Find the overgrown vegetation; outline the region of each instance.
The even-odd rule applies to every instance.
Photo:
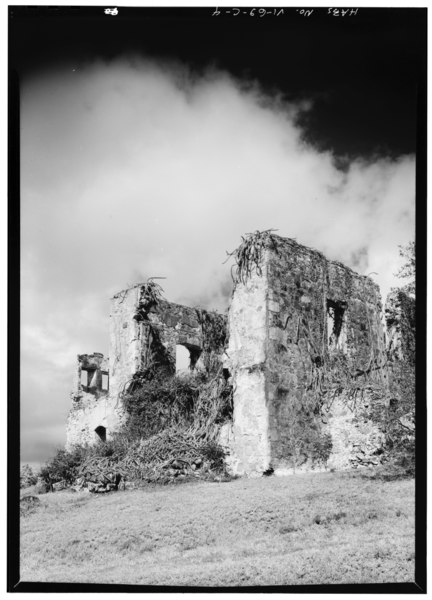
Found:
[[[225,381],[221,366],[210,379],[203,372],[185,377],[165,377],[159,374],[124,397],[124,403],[128,417],[123,433],[130,442],[133,449],[128,453],[134,455],[135,464],[140,465],[141,475],[135,468],[135,476],[153,479],[164,478],[164,470],[170,461],[182,460],[190,465],[198,460],[207,461],[210,469],[222,469],[223,463],[220,459],[224,452],[218,447],[217,440],[220,427],[232,417],[232,387]],[[153,475],[148,474],[151,467]]]
[[[151,278],[141,287],[139,303],[134,318],[148,328],[149,343],[146,370],[136,373],[120,395],[128,416],[124,428],[109,441],[90,447],[76,447],[71,453],[61,449],[41,470],[40,475],[49,485],[61,481],[71,484],[79,477],[96,477],[98,473],[106,477],[114,472],[124,478],[151,481],[167,481],[175,477],[212,471],[223,472],[224,454],[217,441],[221,426],[232,419],[233,393],[220,362],[220,356],[226,344],[226,317],[201,309],[196,310],[203,335],[203,370],[185,377],[172,376],[175,370],[173,360],[160,340],[159,333],[148,318],[149,311],[163,300],[162,287]],[[337,398],[342,398],[345,404],[361,418],[375,421],[385,433],[385,444],[382,450],[382,458],[387,464],[387,476],[413,476],[415,468],[415,388],[414,355],[388,365],[389,357],[377,350],[373,340],[369,339],[370,355],[360,364],[353,364],[345,353],[337,350],[328,351],[325,326],[318,344],[322,347],[315,348],[307,319],[298,319],[296,340],[304,340],[310,356],[310,371],[306,393],[286,407],[284,418],[288,434],[282,450],[284,458],[290,458],[295,469],[310,458],[313,465],[326,465],[332,450],[332,438],[322,428],[323,418]],[[233,281],[245,283],[254,270],[261,276],[263,253],[268,246],[278,251],[273,229],[246,234],[238,248],[227,255],[235,260]],[[411,243],[400,251],[407,261],[398,276],[411,278],[415,277],[415,244]],[[22,482],[36,479],[29,467],[21,476]],[[388,368],[390,375],[388,384],[382,377],[382,368]],[[414,285],[411,281],[404,291],[414,290]],[[361,411],[366,399],[368,410]],[[372,328],[369,322],[370,337]]]
[[[235,261],[235,265],[231,268],[231,275],[234,282],[236,283],[240,282],[244,284],[250,276],[254,269],[260,277],[262,273],[262,265],[263,253],[266,247],[271,247],[277,250],[277,247],[272,235],[275,229],[269,229],[262,231],[258,230],[252,233],[248,233],[244,236],[241,236],[242,241],[238,248],[231,252],[227,252],[227,260],[232,257]]]
[[[396,274],[397,277],[408,280],[406,284],[403,288],[405,292],[415,294],[416,261],[416,245],[415,241],[410,241],[407,245],[403,246],[404,245],[399,246],[399,253],[405,262]]]
[[[37,480],[37,475],[29,465],[27,463],[21,467],[20,472],[20,488],[25,488],[36,484]]]
[[[332,445],[331,435],[323,432],[321,412],[322,405],[319,397],[315,394],[307,393],[298,398],[292,396],[288,404],[283,393],[278,407],[283,413],[280,418],[277,413],[276,419],[282,418],[287,435],[279,446],[279,457],[289,461],[294,471],[303,465],[309,460],[312,467],[325,466],[330,456]]]
[[[162,300],[163,296],[163,288],[153,280],[163,278],[153,277],[147,280],[147,282],[140,287],[140,296],[135,316],[135,320],[142,320],[147,318],[148,312]]]
[[[359,457],[360,464],[385,463],[388,477],[413,476],[415,466],[415,375],[414,371],[415,357],[415,331],[414,304],[407,296],[405,287],[399,300],[403,317],[402,356],[396,360],[376,343],[372,336],[373,328],[367,306],[364,315],[369,336],[368,344],[370,352],[359,359],[355,352],[351,353],[335,348],[329,348],[326,327],[311,332],[308,318],[299,315],[293,340],[297,344],[304,361],[310,369],[307,379],[306,391],[301,398],[291,397],[289,407],[285,402],[283,419],[289,434],[280,444],[282,457],[289,459],[294,469],[310,460],[312,464],[326,464],[332,449],[332,441],[323,428],[323,417],[331,410],[335,400],[340,400],[354,415],[359,424],[369,421],[374,422],[385,435],[385,442],[374,451],[372,456]],[[413,245],[411,245],[409,262],[402,276],[413,277],[415,273],[415,263],[413,259]],[[324,295],[323,300],[324,310],[328,308],[328,299]],[[345,286],[349,297],[350,281]],[[379,301],[376,297],[373,304],[378,305]],[[321,257],[317,253],[317,264]]]
[[[149,342],[144,362],[147,366],[127,382],[120,396],[127,416],[123,428],[108,441],[99,443],[91,447],[78,446],[71,451],[61,450],[41,469],[41,476],[48,485],[63,481],[70,485],[79,478],[96,484],[101,481],[109,485],[117,485],[120,476],[125,480],[140,480],[165,482],[176,477],[193,476],[210,476],[215,473],[224,471],[224,452],[217,442],[221,426],[232,418],[232,387],[228,383],[220,361],[220,356],[226,344],[226,318],[216,313],[200,309],[196,310],[203,334],[203,369],[198,369],[187,376],[176,376],[173,360],[160,338],[159,331],[149,320],[149,312],[163,301],[162,288],[151,277],[140,289],[140,296],[134,318],[148,328],[147,335]]]
[[[152,482],[166,482],[175,478],[188,475],[210,477],[218,473],[224,474],[224,452],[217,442],[220,427],[232,417],[232,390],[219,370],[210,380],[199,374],[185,378],[164,376],[160,374],[142,382],[140,386],[125,394],[124,401],[128,417],[123,429],[113,436],[111,440],[91,446],[76,446],[71,452],[61,449],[41,470],[40,475],[49,486],[61,481],[71,486],[79,477],[94,483],[114,481],[117,475],[128,481],[136,480]]]
[[[227,343],[227,321],[226,316],[220,314],[214,311],[208,311],[204,309],[196,309],[198,320],[201,326],[203,338],[203,361],[207,374],[213,374],[220,369],[220,357]]]
[[[194,408],[198,395],[198,387],[188,379],[176,377],[163,377],[157,374],[152,379],[142,381],[140,386],[132,388],[124,397],[124,406],[129,416],[125,430],[126,437],[131,440],[142,438],[146,439],[168,427],[187,428],[192,424]]]
[[[50,486],[55,483],[63,481],[70,485],[74,482],[78,475],[79,469],[89,452],[93,452],[94,450],[85,446],[76,446],[71,452],[64,449],[59,449],[51,460],[46,463],[40,470],[40,477]]]
[[[416,391],[414,366],[406,363],[401,363],[393,366],[390,378],[390,392],[391,392],[386,434],[387,446],[391,459],[395,466],[408,476],[414,476],[415,472],[415,405]]]

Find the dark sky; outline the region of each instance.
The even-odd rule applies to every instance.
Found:
[[[303,124],[307,136],[319,147],[332,150],[339,155],[362,156],[381,155],[396,156],[416,151],[417,90],[424,90],[426,73],[426,9],[359,9],[356,15],[334,16],[325,8],[315,8],[310,17],[301,16],[300,9],[286,8],[278,17],[267,13],[263,18],[256,8],[254,16],[226,14],[227,8],[221,8],[219,16],[212,17],[213,8],[181,8],[177,9],[149,8],[120,8],[117,16],[104,15],[104,7],[10,7],[10,64],[24,77],[64,63],[77,66],[96,57],[109,60],[126,52],[132,52],[151,57],[181,60],[199,70],[212,65],[227,70],[241,79],[258,81],[267,91],[278,92],[288,99],[306,98],[315,101]]]

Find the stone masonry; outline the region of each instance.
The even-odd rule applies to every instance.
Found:
[[[343,469],[360,464],[377,464],[383,440],[380,424],[372,416],[377,401],[373,391],[378,384],[385,393],[388,384],[386,336],[396,361],[414,345],[412,301],[394,290],[386,306],[387,337],[382,318],[382,306],[378,286],[369,278],[358,274],[338,262],[328,260],[320,253],[290,240],[271,234],[263,252],[259,269],[253,268],[246,279],[235,283],[227,318],[220,316],[226,323],[225,352],[218,351],[234,390],[233,423],[223,428],[221,440],[228,453],[227,466],[235,474],[254,476],[272,472],[281,474],[325,468]],[[131,381],[152,364],[174,375],[177,344],[186,347],[190,354],[190,369],[202,368],[212,350],[206,343],[202,314],[199,310],[161,300],[151,306],[143,304],[144,283],[116,294],[112,300],[110,324],[110,361],[99,354],[79,355],[67,432],[67,448],[77,443],[90,443],[106,438],[119,429],[125,417],[121,396]],[[347,389],[347,372],[354,387]]]
[[[348,468],[359,447],[370,447],[374,453],[382,438],[378,427],[373,422],[360,422],[359,415],[364,406],[355,408],[341,398],[334,398],[331,407],[313,406],[317,380],[323,375],[324,364],[334,356],[343,358],[352,371],[375,368],[385,380],[386,374],[378,367],[385,358],[384,330],[381,321],[381,303],[378,287],[371,279],[361,276],[339,263],[326,260],[320,253],[302,246],[291,240],[272,235],[273,244],[265,251],[259,276],[255,270],[245,283],[237,283],[229,313],[229,340],[227,364],[235,381],[232,454],[231,463],[235,473],[260,474],[271,469],[278,473],[309,470],[313,467],[306,451],[296,457],[295,438],[303,434],[299,421],[310,421],[310,428],[320,429],[323,437],[327,432],[331,439],[332,450],[327,461],[328,468]],[[314,420],[311,414],[302,414],[304,406],[309,406],[309,412],[320,411]]]
[[[144,285],[138,285],[114,295],[111,302],[110,329],[110,347],[109,370],[107,365],[108,359],[104,359],[102,354],[79,355],[72,398],[72,408],[69,414],[67,428],[67,449],[76,444],[93,443],[100,439],[109,439],[112,433],[119,430],[126,416],[122,404],[122,395],[132,381],[137,377],[157,358],[157,368],[166,369],[169,374],[175,374],[176,350],[177,344],[187,348],[190,354],[190,368],[199,368],[205,363],[208,352],[206,348],[202,319],[203,311],[161,300],[155,306],[151,306],[144,318],[141,298]],[[109,389],[102,389],[102,374],[109,374]],[[89,373],[88,378],[91,384],[81,385],[82,372]]]

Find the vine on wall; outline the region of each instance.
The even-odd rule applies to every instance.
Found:
[[[256,231],[252,233],[247,233],[244,238],[242,235],[242,241],[238,248],[231,252],[227,252],[227,257],[226,261],[233,257],[235,261],[235,265],[231,268],[231,275],[234,283],[245,283],[255,268],[258,275],[262,276],[262,265],[263,253],[266,247],[270,247],[277,251],[277,244],[271,233],[278,230],[272,229],[262,231]]]

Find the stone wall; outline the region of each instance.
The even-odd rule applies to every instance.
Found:
[[[415,333],[416,329],[415,316],[415,299],[406,293],[401,289],[392,289],[386,300],[385,309],[385,317],[387,333],[387,341],[389,358],[392,362],[400,360],[406,360],[410,364],[415,364]]]
[[[385,338],[380,318],[381,304],[378,286],[369,278],[361,276],[339,263],[326,260],[319,252],[304,247],[291,240],[276,238],[276,248],[269,253],[267,271],[269,293],[268,400],[271,413],[270,430],[273,468],[311,468],[312,459],[325,453],[325,443],[332,448],[327,466],[338,468],[351,466],[355,453],[351,440],[361,443],[360,438],[381,438],[374,424],[356,423],[364,407],[360,404],[371,401],[364,396],[353,407],[342,394],[336,402],[326,398],[319,399],[320,378],[340,376],[343,385],[342,373],[327,373],[332,369],[345,369],[354,374],[369,371],[371,375],[377,375],[373,368],[385,363]],[[332,360],[337,362],[337,367],[332,366]],[[345,427],[339,426],[342,418]]]
[[[110,338],[110,392],[113,397],[118,398],[137,371],[141,370],[147,358],[145,353],[147,340],[143,338],[140,323],[133,318],[140,298],[140,286],[134,286],[115,295],[111,300],[110,328],[109,332]]]
[[[125,416],[121,405],[114,397],[106,395],[96,398],[93,394],[83,393],[78,396],[72,396],[72,407],[69,413],[67,423],[67,438],[66,449],[70,450],[75,445],[93,444],[100,440],[109,440],[114,432],[119,430]]]
[[[73,389],[71,394],[72,406],[68,416],[67,427],[67,439],[66,448],[70,449],[76,444],[92,444],[102,439],[110,439],[111,434],[120,428],[124,414],[121,406],[110,392],[109,387],[109,377],[108,360],[100,353],[78,355],[75,372]]]
[[[142,300],[142,291],[145,286],[140,285],[121,292],[113,297],[110,324],[110,356],[111,390],[113,395],[117,395],[123,391],[134,376],[140,373],[153,364],[171,374],[175,374],[176,358],[176,346],[180,345],[188,349],[190,356],[190,369],[204,368],[209,354],[223,352],[223,347],[215,348],[206,343],[206,324],[218,316],[224,339],[226,335],[226,317],[213,313],[169,302],[163,299],[144,307]]]
[[[143,305],[144,284],[121,291],[112,298],[110,321],[110,362],[99,353],[78,355],[72,401],[67,427],[67,447],[77,444],[93,443],[99,439],[109,439],[113,432],[118,431],[126,417],[122,403],[122,396],[132,381],[152,365],[165,370],[169,374],[174,374],[176,365],[176,346],[181,345],[188,349],[190,354],[190,368],[207,370],[211,361],[221,361],[226,335],[226,317],[215,313],[167,302],[163,298],[150,305]],[[217,324],[217,337],[212,330],[212,324]],[[109,389],[102,389],[109,376]]]
[[[121,397],[132,381],[138,382],[148,368],[164,369],[169,376],[175,374],[176,346],[184,346],[190,352],[190,368],[213,373],[223,366],[234,390],[233,425],[224,425],[220,441],[229,449],[228,466],[233,473],[255,476],[272,471],[279,474],[326,468],[344,469],[352,466],[378,463],[384,439],[379,415],[389,398],[389,361],[409,360],[414,364],[415,314],[413,300],[399,290],[394,290],[387,301],[385,314],[389,349],[387,353],[379,288],[374,282],[337,262],[327,260],[321,253],[279,236],[270,235],[262,249],[258,270],[252,265],[235,285],[228,316],[171,303],[153,294],[148,284],[140,284],[116,294],[112,300],[110,326],[110,361],[98,353],[78,356],[71,410],[68,421],[68,447],[76,443],[92,443],[117,431],[126,417]]]
[[[164,300],[151,308],[148,314],[148,320],[152,330],[157,332],[159,339],[165,348],[171,362],[175,365],[176,353],[176,346],[181,345],[188,349],[190,354],[190,364],[192,368],[202,368],[205,361],[204,335],[200,316],[200,312],[196,309],[168,302]]]
[[[228,319],[229,341],[224,364],[230,373],[234,387],[234,403],[231,454],[229,462],[230,469],[235,473],[247,473],[251,475],[260,475],[268,468],[270,461],[270,447],[268,435],[269,419],[267,404],[265,368],[266,364],[266,348],[268,332],[267,316],[268,294],[266,278],[258,275],[255,270],[244,284],[237,286],[231,302]]]
[[[237,282],[229,313],[229,366],[232,371],[234,390],[233,453],[238,460],[230,460],[235,473],[259,474],[271,468],[280,473],[318,468],[326,463],[337,468],[350,467],[356,459],[357,447],[364,444],[373,454],[383,439],[376,423],[363,417],[371,400],[366,393],[355,407],[341,397],[326,405],[319,392],[320,382],[332,361],[338,361],[360,377],[382,378],[385,387],[385,373],[381,367],[385,359],[385,337],[380,319],[381,305],[378,287],[368,278],[359,275],[339,263],[327,261],[321,253],[299,245],[295,241],[274,236],[263,254],[260,277],[255,270],[245,283]]]

